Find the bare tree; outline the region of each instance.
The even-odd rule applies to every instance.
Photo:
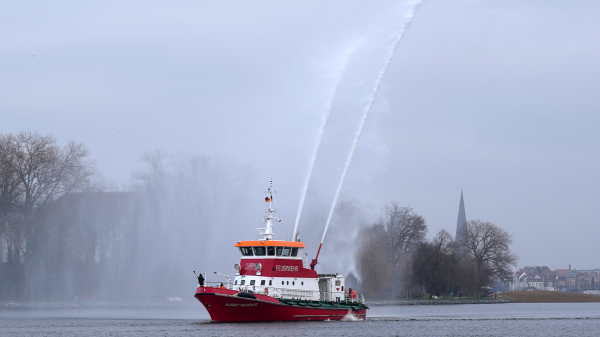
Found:
[[[375,298],[382,298],[384,290],[388,287],[392,274],[393,264],[389,262],[382,248],[379,239],[367,230],[362,231],[361,237],[362,241],[360,247],[357,261],[360,272],[363,276],[362,281],[362,286],[368,297]]]
[[[380,223],[374,226],[375,231],[381,239],[382,245],[384,250],[388,255],[390,259],[394,259],[414,248],[416,244],[424,240],[428,230],[425,219],[421,216],[415,213],[412,207],[408,206],[402,207],[396,202],[392,202],[390,206],[384,206],[384,217]]]
[[[14,221],[14,208],[17,203],[22,191],[22,184],[20,178],[12,164],[14,160],[10,137],[4,135],[0,135],[0,220],[9,221]]]
[[[359,236],[364,243],[377,246],[378,253],[372,257],[364,257],[363,255],[373,253],[370,247],[363,249],[359,255],[359,261],[377,261],[377,266],[387,265],[390,270],[388,281],[378,285],[385,288],[378,290],[378,294],[384,293],[391,297],[397,297],[410,287],[410,283],[412,279],[412,255],[419,243],[423,241],[427,232],[427,227],[425,219],[414,212],[410,206],[400,207],[397,202],[392,202],[391,205],[383,208],[383,216],[379,222],[365,229],[363,234]],[[365,288],[369,288],[367,284],[372,276],[368,272],[364,263],[360,267]]]
[[[460,296],[464,296],[468,294],[477,294],[479,290],[480,280],[477,270],[477,265],[474,258],[468,255],[463,256],[459,254],[459,258],[455,262],[455,266],[453,276],[453,282],[456,286],[456,293]]]
[[[419,244],[414,255],[413,266],[414,278],[422,283],[430,294],[436,294],[440,288],[452,282],[453,271],[456,265],[457,245],[452,235],[446,230],[442,228],[430,242],[423,242]]]
[[[80,189],[85,186],[86,182],[94,173],[94,163],[88,157],[90,151],[82,144],[77,144],[72,141],[61,148],[54,137],[50,135],[44,136],[30,132],[22,132],[16,135],[3,135],[0,144],[0,166],[10,175],[17,178],[20,197],[11,201],[10,207],[19,211],[28,249],[22,248],[27,263],[33,256],[37,242],[41,234],[39,223],[34,220],[34,210],[40,210],[51,200],[62,194]]]
[[[459,234],[459,242],[467,253],[474,259],[479,276],[480,286],[484,282],[489,281],[494,276],[502,278],[510,271],[512,266],[516,266],[518,261],[518,256],[510,252],[510,246],[512,243],[512,236],[503,229],[492,223],[480,220],[470,220],[465,225]]]

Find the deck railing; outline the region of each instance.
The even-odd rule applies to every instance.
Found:
[[[290,299],[313,299],[314,291],[308,290],[291,289],[283,288],[269,288],[269,294],[273,294],[270,296],[277,296],[281,298]]]
[[[342,295],[341,297],[339,292],[320,292],[320,299],[323,301],[338,301],[338,297],[340,302],[351,303],[364,303],[364,295],[362,294],[356,294],[356,296],[355,297],[351,297],[349,293],[343,293],[343,297]]]
[[[339,292],[321,292],[309,290],[304,290],[273,287],[265,287],[261,290],[257,289],[251,292],[263,295],[268,295],[277,298],[288,299],[311,300],[317,300],[314,295],[318,294],[318,300],[330,302],[336,302],[336,301],[348,303],[363,303],[365,302],[363,294],[356,294],[356,297],[352,297],[347,293],[343,293],[343,297]],[[241,291],[251,291],[250,287],[246,286],[242,286],[238,288]]]

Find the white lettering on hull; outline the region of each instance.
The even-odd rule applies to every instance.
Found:
[[[298,266],[279,265],[278,265],[276,267],[276,271],[280,271],[285,272],[285,271],[298,272]]]
[[[226,303],[225,306],[236,307],[251,307],[259,305],[256,303],[242,303],[244,304],[236,303]]]

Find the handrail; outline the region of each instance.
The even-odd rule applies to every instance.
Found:
[[[349,293],[343,292],[343,296],[340,300],[341,302],[350,303],[364,303],[364,295],[362,294],[356,294],[356,297],[352,298]],[[335,301],[334,299],[338,297],[341,297],[339,292],[320,292],[321,296],[321,300],[327,301],[327,299],[330,299],[330,301]]]
[[[350,297],[350,294],[338,292],[324,292],[312,290],[307,290],[287,288],[271,287],[264,287],[251,291],[256,294],[267,295],[275,298],[292,299],[311,300],[315,299],[315,294],[316,292],[319,296],[318,300],[336,302],[335,298],[340,297],[340,302],[351,303],[364,304],[365,302],[363,294],[356,294],[356,297]],[[239,286],[238,291],[250,291],[249,286]]]

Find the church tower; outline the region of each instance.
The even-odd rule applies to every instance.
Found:
[[[462,189],[461,187],[461,191],[459,209],[457,223],[455,240],[457,240],[459,236],[459,234],[461,230],[465,224],[467,220],[466,221],[466,216],[464,204],[463,193]]]

